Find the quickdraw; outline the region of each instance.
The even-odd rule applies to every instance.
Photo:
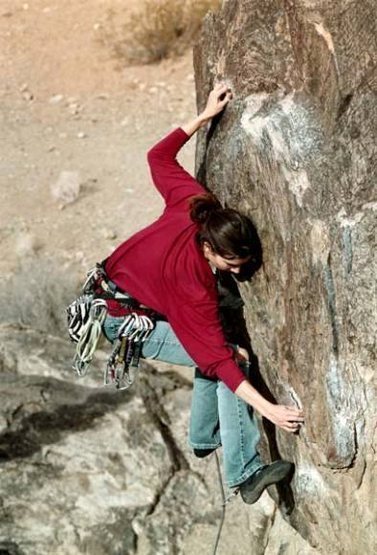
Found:
[[[107,314],[107,306],[106,301],[99,299],[91,299],[88,317],[76,334],[78,338],[76,348],[76,352],[73,359],[72,366],[80,377],[86,375],[90,363],[92,359],[102,332],[102,326]],[[76,303],[81,310],[84,305],[86,311],[89,303],[87,294],[82,302],[78,299]],[[69,308],[73,308],[71,304]]]
[[[136,375],[136,370],[138,367],[142,344],[147,338],[154,328],[154,323],[152,319],[147,316],[133,313],[125,317],[125,320],[119,330],[118,337],[116,341],[112,352],[108,360],[104,375],[104,385],[115,385],[118,390],[128,389],[134,382]]]

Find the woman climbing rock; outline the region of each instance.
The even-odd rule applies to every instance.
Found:
[[[253,233],[249,219],[235,210],[222,207],[216,198],[178,164],[176,154],[195,132],[223,110],[233,96],[225,84],[217,84],[211,92],[204,111],[190,122],[171,132],[148,152],[148,159],[154,184],[162,195],[167,207],[159,219],[121,244],[103,263],[105,280],[116,290],[129,296],[133,309],[139,304],[139,314],[143,314],[143,306],[162,316],[154,320],[153,329],[143,343],[139,343],[141,349],[139,356],[197,368],[194,382],[190,431],[190,443],[196,455],[202,458],[222,445],[226,482],[229,487],[239,486],[242,498],[247,503],[254,503],[266,487],[287,477],[292,471],[293,464],[280,460],[267,465],[262,462],[258,452],[259,431],[250,407],[287,432],[296,432],[303,421],[303,413],[295,408],[271,403],[260,394],[246,378],[242,367],[248,352],[227,343],[220,323],[218,296],[215,274],[217,270],[237,274],[253,255]],[[108,315],[102,327],[109,341],[115,341],[130,309],[115,300],[108,300]]]

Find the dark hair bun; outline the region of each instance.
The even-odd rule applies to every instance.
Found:
[[[190,202],[190,216],[193,221],[198,224],[204,224],[208,219],[211,213],[218,210],[221,210],[222,208],[220,203],[215,196],[210,193],[206,193],[208,194],[198,195],[193,197]]]

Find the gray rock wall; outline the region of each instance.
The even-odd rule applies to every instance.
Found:
[[[100,351],[91,373],[79,381],[70,369],[72,347],[64,339],[43,335],[32,329],[20,329],[14,326],[0,326],[0,554],[5,555],[188,555],[212,552],[221,516],[221,499],[214,456],[204,460],[195,459],[188,447],[187,438],[191,384],[175,371],[159,372],[143,363],[138,381],[130,391],[118,392],[101,386],[104,353]],[[217,555],[242,555],[249,553],[251,544],[255,555],[312,555],[317,552],[283,520],[271,498],[265,493],[256,505],[248,507],[238,497],[229,505]]]
[[[326,552],[346,555],[377,552],[376,467],[376,364],[377,264],[376,257],[377,97],[377,3],[373,0],[333,0],[227,0],[218,15],[207,17],[202,37],[194,56],[198,105],[201,110],[214,81],[226,79],[233,89],[234,99],[212,127],[200,133],[197,150],[197,174],[226,204],[246,212],[255,222],[263,244],[264,266],[241,290],[246,301],[250,336],[262,373],[277,401],[302,404],[306,415],[306,424],[297,437],[278,432],[275,440],[270,430],[264,446],[297,464],[293,486],[294,508],[287,520],[313,546]],[[288,504],[288,493],[282,492],[282,501]]]

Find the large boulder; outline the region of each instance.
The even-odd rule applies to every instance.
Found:
[[[377,553],[376,498],[376,346],[376,235],[377,29],[375,0],[336,0],[327,3],[322,0],[227,0],[217,15],[208,16],[194,58],[198,104],[200,110],[215,80],[226,79],[235,94],[223,115],[199,135],[197,150],[197,176],[228,205],[246,212],[257,225],[263,246],[263,268],[242,289],[252,343],[263,377],[276,400],[304,407],[306,424],[296,437],[268,429],[265,442],[274,458],[279,455],[296,462],[296,472],[291,491],[281,491],[288,522],[313,546],[327,553]]]

